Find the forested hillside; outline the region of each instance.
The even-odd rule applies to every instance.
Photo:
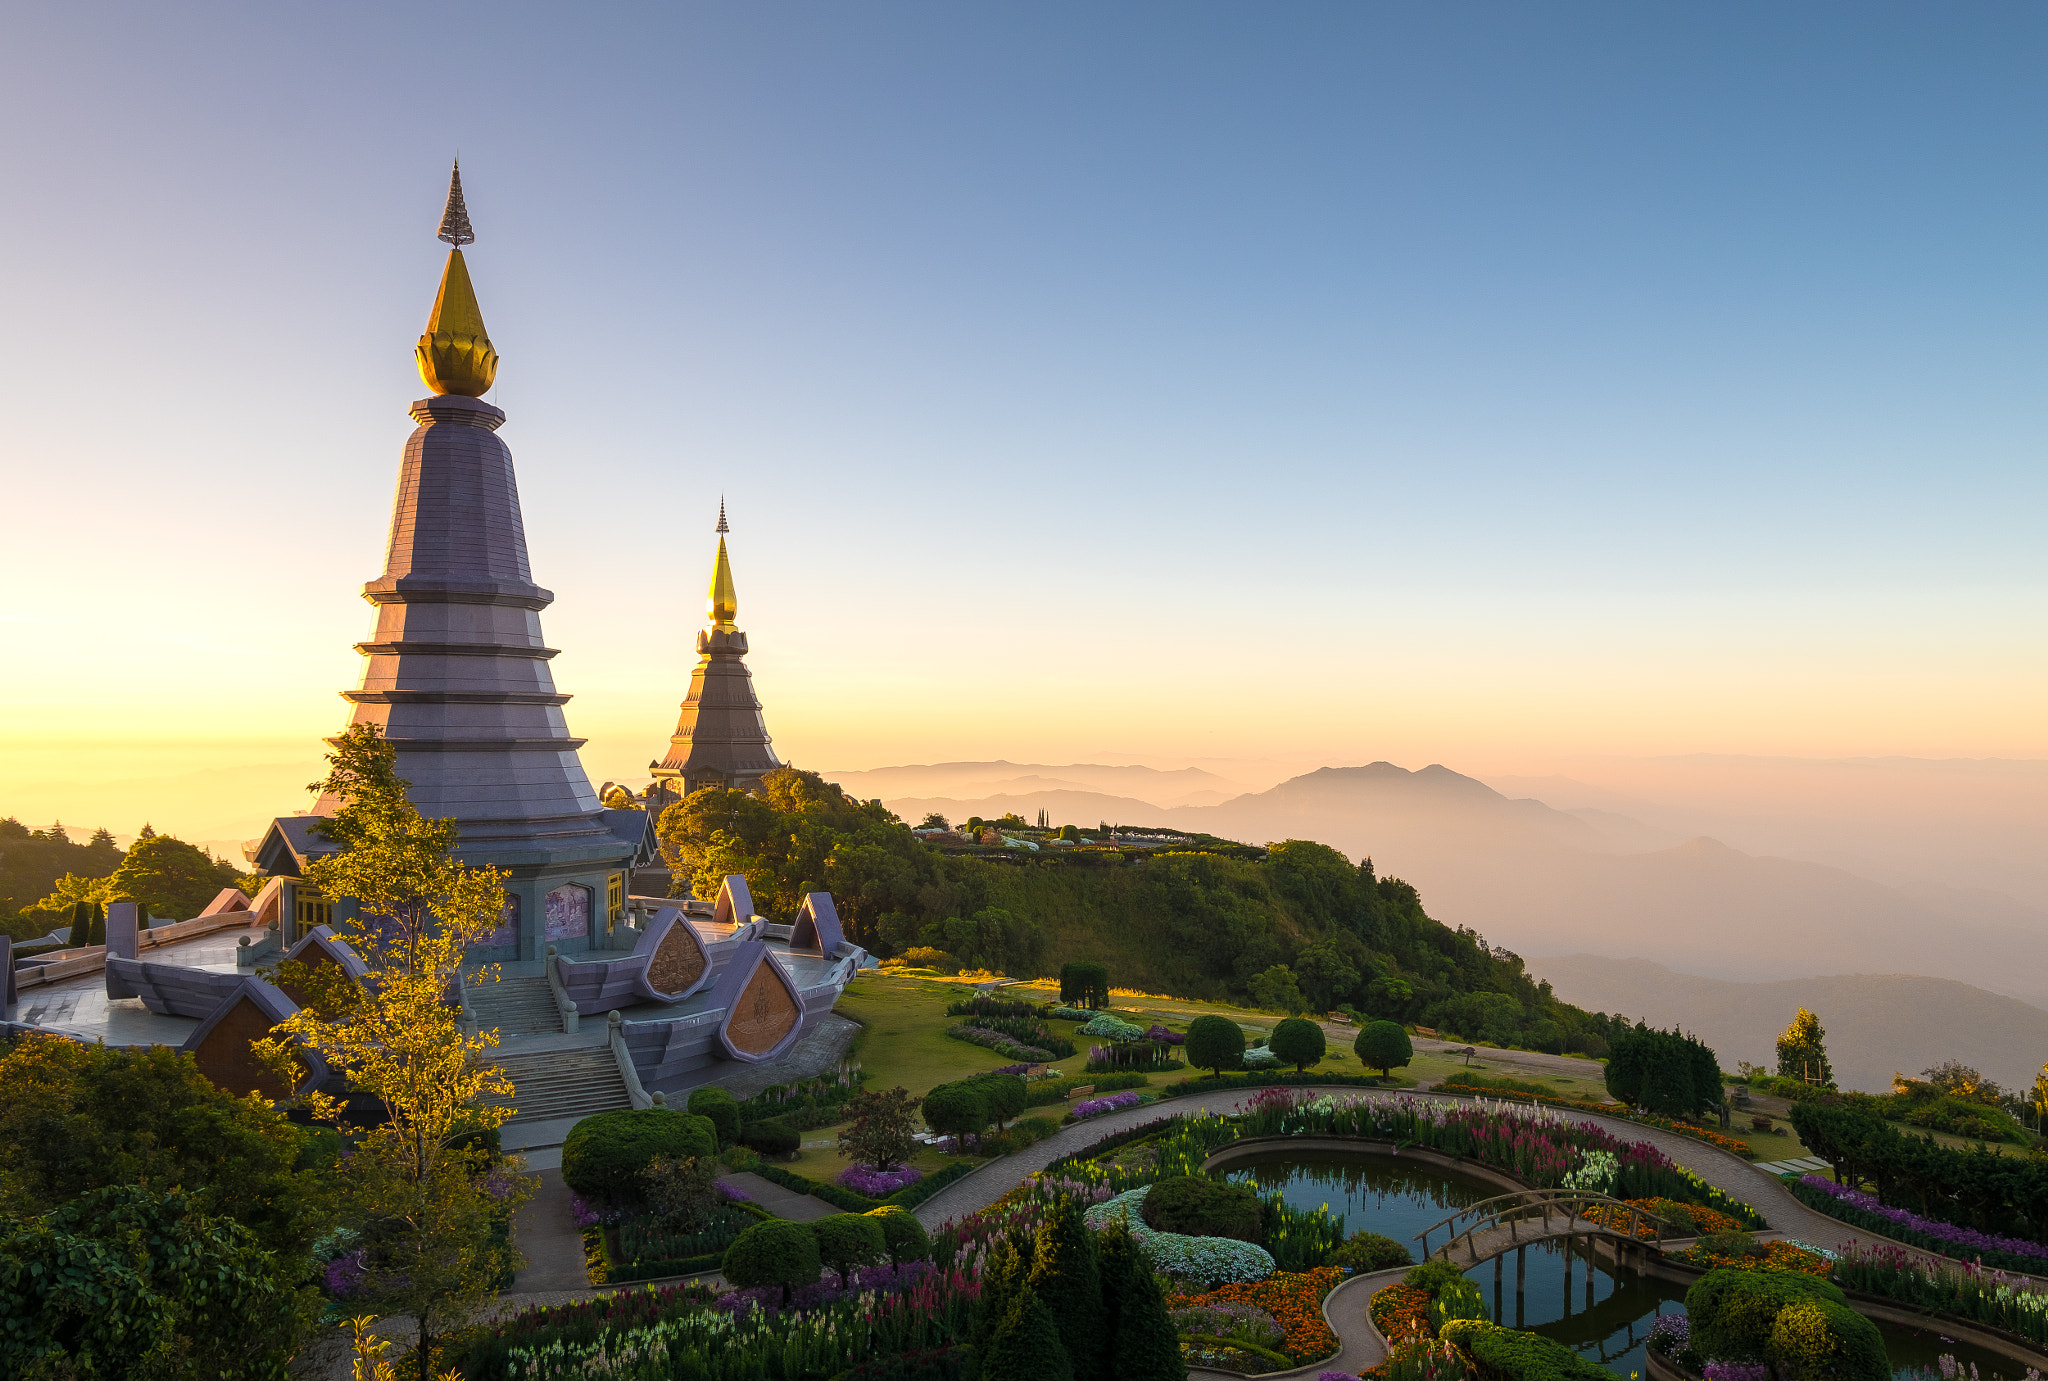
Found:
[[[1014,864],[947,856],[921,842],[879,803],[856,801],[816,774],[786,768],[769,775],[759,796],[708,787],[669,808],[658,824],[663,850],[676,875],[708,898],[726,873],[743,873],[763,914],[789,918],[806,890],[831,890],[852,939],[885,957],[919,945],[944,950],[966,963],[1022,977],[1053,974],[1068,959],[1098,959],[1108,964],[1116,985],[1197,998],[1233,998],[1268,1007],[1353,1008],[1364,1014],[1429,1024],[1464,1036],[1550,1049],[1602,1052],[1616,1020],[1559,1002],[1526,974],[1521,958],[1429,918],[1415,889],[1318,843],[1291,840],[1273,845],[1262,862],[1198,852],[1032,858]]]
[[[34,831],[10,816],[0,820],[0,930],[19,940],[39,936],[68,922],[73,902],[141,901],[157,918],[181,919],[193,915],[223,887],[236,885],[244,875],[232,865],[174,837],[156,833],[147,825],[125,853],[106,829],[97,830],[85,845],[71,842],[60,824]]]

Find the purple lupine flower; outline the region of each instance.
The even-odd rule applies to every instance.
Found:
[[[1876,1196],[1845,1185],[1838,1185],[1821,1175],[1807,1175],[1800,1178],[1801,1185],[1824,1192],[1845,1205],[1909,1230],[1966,1249],[1997,1252],[2048,1261],[2048,1246],[2025,1239],[1992,1234],[1920,1216],[1903,1209],[1884,1205]]]
[[[1772,1371],[1767,1364],[1738,1364],[1709,1361],[1705,1364],[1704,1375],[1707,1381],[1770,1381]]]
[[[723,1181],[714,1181],[713,1188],[729,1202],[752,1202],[751,1196],[742,1190]]]
[[[836,1183],[871,1198],[886,1196],[907,1187],[922,1178],[922,1172],[909,1166],[887,1171],[878,1170],[871,1167],[854,1165],[841,1172],[836,1178]]]
[[[327,1265],[324,1277],[324,1284],[329,1294],[339,1298],[345,1298],[353,1294],[360,1288],[366,1269],[366,1252],[360,1249],[336,1258]]]
[[[1072,1113],[1076,1119],[1084,1119],[1114,1110],[1137,1105],[1141,1102],[1141,1095],[1134,1091],[1112,1093],[1102,1098],[1088,1099],[1074,1106]]]

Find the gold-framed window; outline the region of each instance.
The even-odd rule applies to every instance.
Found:
[[[624,913],[624,874],[615,872],[608,877],[606,910],[608,925],[615,926],[622,921]]]

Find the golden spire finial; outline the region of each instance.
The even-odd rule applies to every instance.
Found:
[[[453,246],[427,327],[416,348],[416,359],[423,380],[434,393],[479,397],[490,390],[499,358],[488,338],[460,246],[475,242],[461,188],[458,161],[453,170],[443,221],[437,237]]]
[[[723,534],[729,531],[725,517],[724,504],[721,498],[719,522],[716,530],[720,534],[712,579],[709,591],[708,615],[713,630],[730,633],[736,631],[737,596]]]

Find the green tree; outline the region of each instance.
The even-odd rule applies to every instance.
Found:
[[[865,1214],[839,1213],[816,1220],[810,1226],[818,1245],[819,1258],[824,1266],[838,1273],[842,1289],[849,1288],[851,1273],[861,1267],[878,1263],[889,1254],[882,1224]]]
[[[1191,1065],[1198,1068],[1208,1068],[1219,1075],[1225,1067],[1236,1068],[1241,1064],[1245,1048],[1244,1032],[1235,1022],[1218,1014],[1207,1014],[1196,1018],[1190,1023],[1185,1044],[1186,1057]]]
[[[994,1121],[1000,1130],[1006,1130],[1007,1121],[1021,1114],[1027,1104],[1028,1090],[1021,1076],[991,1072],[973,1076],[965,1082],[984,1099],[990,1120]]]
[[[1109,1340],[1104,1328],[1101,1282],[1094,1238],[1083,1222],[1080,1204],[1071,1198],[1062,1198],[1049,1212],[1038,1228],[1029,1288],[1050,1312],[1076,1381],[1108,1381]]]
[[[236,885],[242,875],[239,870],[196,847],[171,836],[158,834],[136,840],[112,877],[108,899],[129,899],[145,905],[152,916],[183,920],[198,915],[221,889]]]
[[[0,1334],[0,1373],[9,1376],[142,1378],[153,1381],[285,1381],[296,1345],[311,1330],[318,1300],[284,1282],[254,1234],[230,1219],[205,1215],[188,1193],[131,1185],[97,1188],[40,1217],[12,1221],[0,1233],[0,1315],[9,1321]]]
[[[1016,1297],[991,1336],[980,1370],[981,1381],[1076,1381],[1074,1369],[1062,1343],[1054,1316],[1028,1285]]]
[[[1250,992],[1254,1005],[1266,1010],[1295,1014],[1307,1011],[1307,1001],[1296,981],[1294,973],[1288,966],[1276,964],[1268,968],[1251,981]]]
[[[1187,1366],[1180,1353],[1179,1341],[1153,1273],[1123,1223],[1117,1223],[1098,1237],[1098,1246],[1106,1328],[1110,1335],[1110,1373],[1119,1381],[1185,1381]]]
[[[945,816],[936,812],[927,813],[919,829],[949,831],[951,827]]]
[[[823,1268],[817,1239],[806,1225],[784,1220],[759,1221],[742,1232],[727,1249],[720,1270],[728,1282],[739,1288],[781,1287],[784,1305],[788,1304],[796,1287],[816,1283]]]
[[[1721,1087],[1717,1056],[1700,1042],[1677,1031],[1656,1031],[1640,1023],[1632,1030],[1617,1031],[1610,1043],[1610,1057],[1604,1074],[1608,1092],[1621,1101],[1664,1116],[1691,1117],[1721,1101]]]
[[[1793,1020],[1776,1041],[1778,1076],[1807,1080],[1828,1088],[1834,1088],[1834,1076],[1826,1055],[1824,1030],[1813,1013],[1801,1006]]]
[[[1304,947],[1293,966],[1299,983],[1315,1010],[1327,1010],[1336,1002],[1348,997],[1359,984],[1361,974],[1343,948],[1334,940],[1323,940]]]
[[[331,1133],[314,1133],[292,1125],[282,1111],[259,1097],[235,1098],[201,1076],[191,1057],[164,1046],[120,1047],[31,1034],[0,1046],[0,1213],[34,1219],[94,1191],[126,1185],[180,1186],[191,1209],[206,1216],[231,1217],[246,1226],[274,1261],[281,1281],[295,1290],[310,1273],[310,1245],[332,1223],[333,1197],[321,1175],[310,1167],[321,1144],[339,1145]]]
[[[1413,1046],[1407,1033],[1397,1022],[1379,1021],[1362,1026],[1354,1040],[1354,1052],[1366,1068],[1379,1068],[1382,1078],[1390,1077],[1392,1068],[1407,1066],[1413,1059]]]
[[[1106,965],[1096,961],[1071,961],[1060,968],[1061,1000],[1063,1004],[1091,1009],[1102,1009],[1109,1005],[1110,980]]]
[[[864,1089],[846,1106],[850,1124],[839,1138],[839,1154],[852,1158],[856,1164],[887,1171],[906,1163],[914,1149],[915,1114],[919,1102],[905,1087],[897,1086],[887,1090]]]
[[[928,1092],[922,1101],[922,1111],[927,1127],[933,1131],[959,1138],[977,1134],[987,1127],[992,1118],[988,1102],[982,1091],[963,1081],[939,1085]]]
[[[1323,1029],[1315,1022],[1297,1017],[1284,1020],[1276,1024],[1269,1038],[1269,1049],[1283,1062],[1295,1065],[1297,1072],[1302,1072],[1310,1065],[1321,1061],[1327,1049]]]
[[[888,1258],[894,1266],[926,1257],[930,1251],[930,1240],[921,1223],[910,1210],[896,1205],[886,1205],[868,1213],[881,1227]]]
[[[320,829],[339,849],[306,865],[305,880],[330,897],[354,899],[358,907],[335,928],[371,969],[369,982],[357,984],[332,965],[292,965],[287,980],[308,996],[304,1006],[254,1049],[276,1069],[296,1079],[297,1045],[320,1052],[330,1068],[347,1071],[351,1089],[380,1099],[388,1119],[366,1133],[342,1170],[368,1244],[363,1289],[367,1301],[415,1322],[420,1381],[427,1381],[439,1340],[491,1298],[518,1261],[501,1226],[529,1189],[525,1180],[495,1172],[491,1155],[476,1146],[476,1133],[495,1130],[512,1112],[513,1086],[489,1057],[497,1032],[465,1033],[445,996],[464,968],[465,949],[494,931],[503,908],[505,874],[494,868],[470,868],[453,857],[459,836],[454,820],[426,820],[411,803],[396,770],[396,751],[372,724],[357,724],[336,740],[328,777],[314,787],[341,802]],[[338,1102],[310,1092],[299,1100],[317,1120],[338,1120]],[[480,967],[467,977],[473,985],[495,976]]]

